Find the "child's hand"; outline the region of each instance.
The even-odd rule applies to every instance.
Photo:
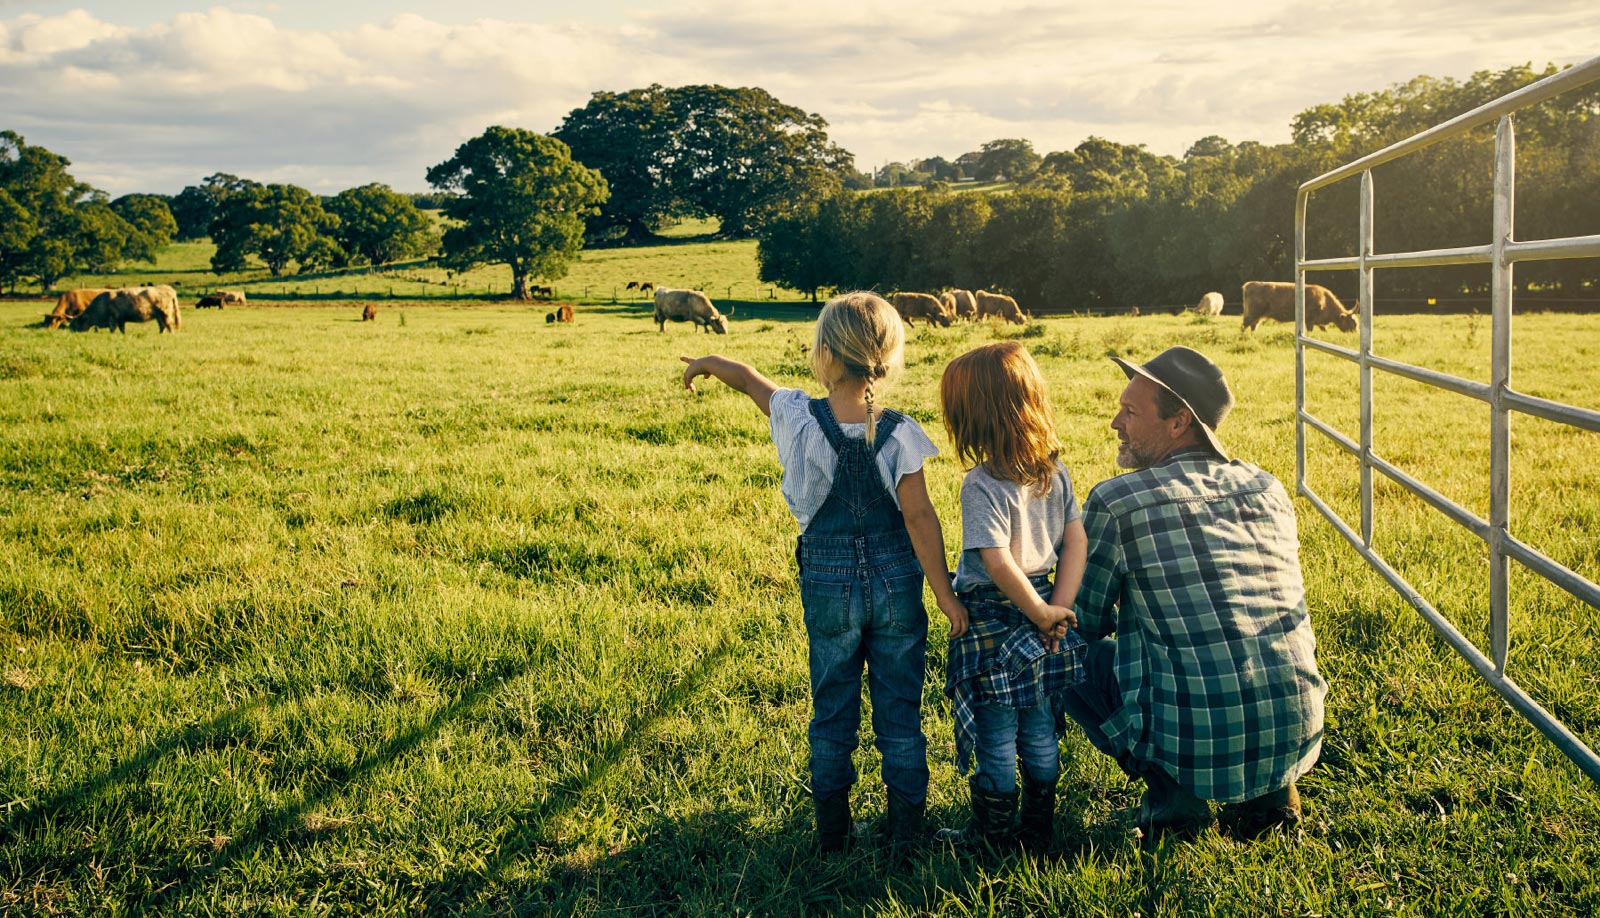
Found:
[[[1058,633],[1058,636],[1064,636],[1066,630],[1076,626],[1077,620],[1074,612],[1070,607],[1051,605],[1046,605],[1046,611],[1051,626],[1047,629],[1052,633]]]
[[[1075,620],[1070,625],[1067,618],[1062,618],[1046,629],[1040,629],[1040,637],[1049,653],[1056,653],[1060,647],[1060,642],[1064,639]]]
[[[953,600],[947,605],[941,604],[941,610],[945,615],[950,625],[949,638],[957,638],[966,633],[969,625],[969,618],[968,613],[964,605],[958,601]]]
[[[684,373],[683,380],[685,388],[692,392],[695,391],[693,383],[694,378],[703,376],[708,377],[713,375],[710,370],[705,368],[705,364],[710,358],[704,357],[696,359],[680,356],[680,360],[688,365]]]

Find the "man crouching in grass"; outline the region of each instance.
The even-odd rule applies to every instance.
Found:
[[[1075,604],[1079,633],[1089,641],[1086,680],[1069,691],[1064,705],[1094,745],[1148,787],[1134,818],[1144,837],[1202,832],[1215,821],[1208,801],[1220,801],[1222,826],[1240,837],[1255,837],[1275,827],[1296,828],[1302,814],[1295,781],[1315,764],[1322,744],[1325,684],[1318,671],[1299,564],[1295,515],[1287,492],[1271,474],[1240,460],[1229,460],[1214,430],[1232,407],[1234,397],[1217,365],[1189,348],[1173,346],[1140,367],[1113,357],[1130,379],[1111,425],[1119,437],[1118,466],[1135,470],[1096,485],[1082,507],[1088,546],[1087,568]]]

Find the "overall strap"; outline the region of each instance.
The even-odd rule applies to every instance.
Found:
[[[846,438],[835,417],[826,397],[811,399],[808,407],[811,414],[817,421],[821,430],[834,450],[836,454],[843,454],[846,447]]]
[[[893,409],[883,408],[876,426],[873,451],[874,458],[892,436],[896,428],[905,418],[903,414]]]
[[[846,438],[833,413],[830,405],[825,397],[810,399],[809,411],[818,422],[820,428],[837,454],[844,452]],[[874,458],[893,434],[894,430],[905,417],[902,413],[892,409],[882,408],[875,431],[874,443],[871,452]]]

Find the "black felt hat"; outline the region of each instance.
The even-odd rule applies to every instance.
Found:
[[[1188,347],[1174,345],[1142,365],[1136,365],[1117,357],[1110,358],[1121,367],[1130,379],[1137,373],[1159,385],[1180,399],[1199,423],[1208,445],[1223,459],[1229,458],[1215,431],[1234,405],[1234,397],[1220,369],[1210,359]]]

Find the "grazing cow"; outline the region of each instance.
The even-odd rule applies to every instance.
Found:
[[[1243,330],[1253,331],[1263,318],[1270,318],[1278,321],[1293,322],[1295,313],[1295,284],[1291,282],[1266,282],[1252,281],[1243,284]],[[1354,331],[1357,325],[1355,310],[1345,307],[1331,291],[1319,285],[1307,283],[1305,287],[1306,328],[1313,329],[1332,324],[1344,332]]]
[[[246,304],[246,294],[242,291],[219,291],[216,295],[221,297],[222,305],[237,305],[241,306]]]
[[[101,327],[124,333],[127,322],[145,322],[154,317],[158,322],[160,332],[175,331],[181,328],[181,319],[176,292],[171,286],[158,285],[146,287],[121,288],[101,293],[93,300],[83,313],[72,321],[71,327],[74,332]]]
[[[1012,297],[983,290],[974,291],[978,319],[985,319],[991,316],[999,316],[1009,323],[1026,324],[1026,319],[1018,305]]]
[[[978,318],[978,311],[976,301],[972,292],[960,288],[951,290],[948,294],[954,300],[954,313],[957,318],[968,320],[974,320]]]
[[[625,285],[625,290],[634,290],[639,288],[639,282],[635,281],[630,281]]]
[[[947,328],[954,319],[953,303],[949,310],[940,299],[926,293],[908,292],[896,292],[889,297],[891,303],[907,325],[914,325],[913,319],[924,319],[929,325],[936,324]]]
[[[652,282],[646,281],[638,283],[638,288],[641,293],[653,293],[657,286]]]
[[[727,317],[718,312],[707,296],[701,291],[655,287],[654,292],[654,319],[658,324],[658,330],[664,331],[665,322],[670,319],[675,322],[689,321],[709,332],[714,331],[718,334],[727,334]],[[728,315],[734,313],[730,307]]]
[[[42,324],[47,330],[64,327],[81,314],[99,294],[106,292],[108,288],[84,288],[62,292],[53,311],[45,316]]]
[[[570,323],[574,321],[573,307],[569,304],[564,304],[555,311],[556,321],[566,323]]]
[[[1213,291],[1205,294],[1192,311],[1201,315],[1213,316],[1221,315],[1224,304],[1222,293]]]
[[[538,297],[548,299],[553,296],[552,288],[548,286],[538,285],[532,285],[528,288],[530,297]]]
[[[556,317],[554,313],[547,313],[546,318],[547,325],[556,322]]]
[[[362,317],[362,321],[375,321],[377,312],[375,304],[368,303],[364,307]]]
[[[208,308],[216,308],[221,309],[225,306],[223,298],[220,294],[210,294],[202,297],[193,308],[197,309]]]

